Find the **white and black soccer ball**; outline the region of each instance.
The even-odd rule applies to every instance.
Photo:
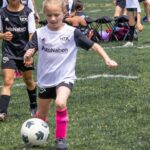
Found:
[[[24,143],[30,145],[30,146],[34,146],[41,145],[47,142],[49,135],[49,127],[47,123],[40,119],[36,118],[33,118],[29,119],[22,124],[21,131],[21,136]]]

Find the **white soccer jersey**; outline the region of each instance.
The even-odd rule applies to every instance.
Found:
[[[37,29],[36,34],[33,35],[32,39],[27,45],[25,49],[34,48],[38,49],[38,66],[37,71],[38,69],[37,76],[38,85],[41,89],[42,88],[57,86],[59,83],[64,82],[69,82],[73,83],[76,78],[75,72],[75,68],[77,52],[77,46],[79,46],[85,49],[89,49],[93,44],[93,42],[83,35],[80,31],[73,27],[65,24],[63,28],[58,31],[51,31],[47,26]]]
[[[39,42],[38,53],[38,75],[37,73],[38,79],[38,86],[40,87],[55,86],[60,83],[64,81],[72,82],[73,83],[76,78],[75,73],[75,65],[76,61],[77,49],[75,45],[73,34],[74,34],[74,28],[70,27],[71,28],[66,28],[57,32],[48,30],[46,25],[46,27],[39,30],[37,30],[38,44]],[[64,45],[65,42],[68,42],[68,40],[70,41],[68,45]]]

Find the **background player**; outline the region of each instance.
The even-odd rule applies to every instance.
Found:
[[[4,84],[2,88],[0,100],[0,120],[5,120],[7,116],[7,111],[10,99],[11,93],[11,89],[13,85],[14,79],[14,71],[17,69],[22,71],[23,73],[23,79],[27,87],[27,89],[30,101],[30,107],[32,115],[35,113],[37,104],[36,103],[36,85],[33,79],[32,78],[32,72],[33,66],[27,67],[24,66],[23,62],[24,48],[27,42],[28,42],[32,35],[35,30],[35,22],[34,15],[31,9],[30,9],[22,4],[21,4],[20,0],[9,0],[9,4],[5,7],[1,9],[0,16],[0,28],[1,32],[0,34],[0,38],[3,39],[2,48],[2,70],[4,82]]]

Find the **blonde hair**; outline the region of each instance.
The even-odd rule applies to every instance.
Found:
[[[66,2],[68,1],[64,0],[44,0],[43,3],[43,11],[44,11],[46,6],[48,5],[52,5],[53,4],[57,5],[61,7],[63,11],[66,11],[66,7],[67,3]]]

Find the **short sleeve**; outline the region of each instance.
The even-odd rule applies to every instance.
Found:
[[[3,3],[2,8],[7,6],[8,4],[7,0],[3,0]]]
[[[3,32],[3,28],[2,23],[1,14],[0,16],[0,32]]]
[[[90,49],[93,45],[95,43],[92,41],[86,36],[78,29],[75,29],[74,34],[74,38],[77,46],[82,48],[86,50]]]
[[[28,0],[28,6],[33,12],[34,13],[35,13],[34,8],[34,6],[32,0]]]
[[[35,13],[31,12],[28,17],[28,32],[30,33],[34,33],[36,29],[35,21],[34,14]]]
[[[35,32],[32,37],[30,41],[29,41],[25,47],[25,49],[23,50],[27,51],[28,49],[35,48],[37,51],[38,49],[38,43],[37,36],[37,32]]]

